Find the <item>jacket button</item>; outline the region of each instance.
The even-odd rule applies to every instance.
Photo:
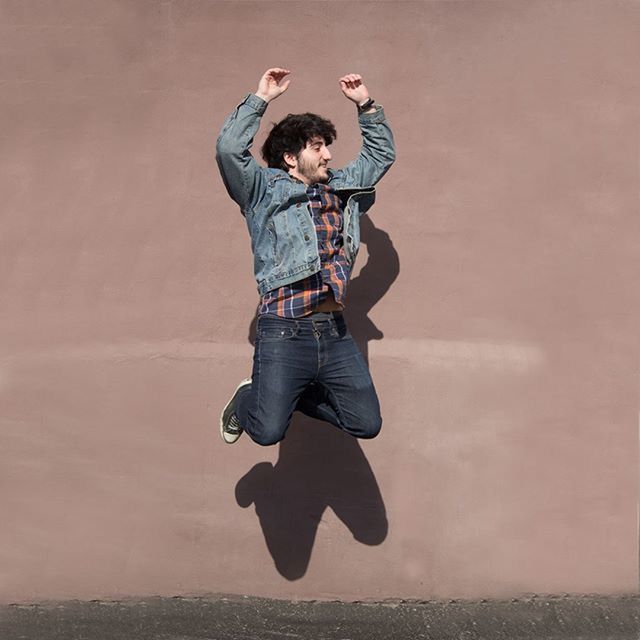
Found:
[[[309,241],[310,238],[309,237],[306,233],[304,237],[305,242],[306,241]]]
[[[296,206],[298,208],[302,207],[301,206],[301,203],[297,203]]]

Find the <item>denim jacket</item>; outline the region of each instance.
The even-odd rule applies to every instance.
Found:
[[[284,285],[292,283],[318,272],[321,268],[316,235],[305,184],[295,181],[285,170],[261,167],[249,151],[268,103],[254,94],[248,94],[224,122],[216,144],[216,159],[226,188],[232,198],[240,207],[249,231],[254,259],[254,272],[260,295]],[[392,133],[386,121],[382,107],[378,106],[375,112],[358,116],[364,143],[357,158],[343,168],[329,172],[329,184],[338,194],[343,205],[343,238],[346,255],[351,265],[355,261],[360,242],[359,217],[371,207],[375,199],[375,186],[396,159]]]

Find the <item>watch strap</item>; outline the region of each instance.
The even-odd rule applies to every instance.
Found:
[[[363,113],[369,109],[371,108],[371,107],[375,102],[373,98],[369,98],[365,103],[361,105],[357,105],[358,111],[359,113]]]

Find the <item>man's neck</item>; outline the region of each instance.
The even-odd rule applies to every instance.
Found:
[[[299,174],[294,170],[289,170],[289,175],[293,178],[304,183],[306,186],[310,186],[311,183],[309,181],[306,177]]]

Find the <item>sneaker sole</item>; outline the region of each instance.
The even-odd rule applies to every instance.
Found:
[[[228,418],[228,413],[231,407],[234,403],[240,390],[245,386],[251,384],[251,377],[246,379],[242,380],[236,388],[231,398],[225,406],[222,411],[219,424],[221,436],[223,440],[226,444],[233,444],[239,439],[242,434],[242,430],[232,441],[227,439],[228,434],[225,433],[224,428],[224,424]]]

